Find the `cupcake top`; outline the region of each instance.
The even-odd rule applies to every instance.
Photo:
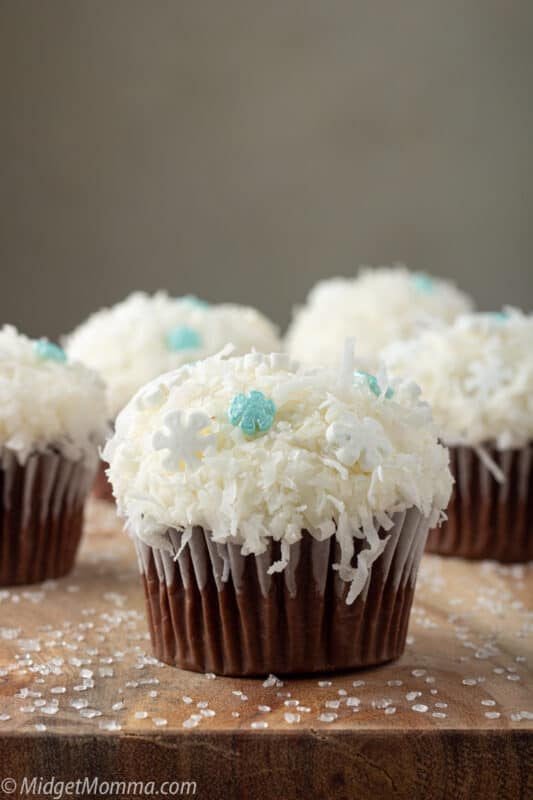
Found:
[[[317,363],[330,366],[336,363],[338,351],[347,337],[355,337],[358,362],[368,368],[376,368],[377,357],[382,348],[393,341],[410,337],[435,320],[450,322],[458,315],[471,309],[471,300],[449,282],[433,278],[422,273],[414,273],[402,266],[362,269],[355,278],[336,278],[319,282],[311,291],[304,306],[296,310],[286,338],[287,348],[291,355],[304,363]]]
[[[470,314],[462,316],[450,326],[427,331],[415,340],[392,345],[384,351],[383,357],[388,368],[395,374],[413,378],[422,388],[424,398],[431,404],[435,419],[447,444],[465,444],[474,446],[489,442],[501,449],[522,446],[533,439],[533,315],[526,315],[516,309],[506,308],[503,312]]]
[[[277,572],[287,565],[291,546],[306,530],[319,540],[335,535],[341,545],[340,577],[352,582],[351,601],[364,586],[369,566],[386,546],[376,530],[391,527],[391,514],[415,506],[435,525],[448,502],[452,481],[448,468],[448,452],[438,442],[429,407],[418,400],[418,388],[412,384],[354,371],[353,356],[348,348],[340,371],[331,369],[304,370],[293,364],[286,354],[257,354],[228,358],[223,353],[159,377],[140,390],[117,418],[114,437],[107,443],[104,453],[118,506],[131,532],[155,547],[168,548],[167,528],[185,530],[185,543],[194,525],[203,527],[215,541],[241,543],[243,555],[264,553],[270,539],[281,542],[281,559],[269,568]],[[368,540],[368,547],[359,554],[356,567],[351,567],[355,538]]]
[[[85,457],[96,465],[98,445],[102,444],[108,432],[104,385],[98,376],[81,364],[69,360],[61,348],[45,339],[33,340],[17,332],[14,327],[7,325],[0,329],[0,446],[15,452],[20,463],[24,463],[30,453],[53,447],[70,459]]]
[[[163,291],[152,295],[136,292],[113,307],[103,309],[93,314],[66,339],[66,351],[71,357],[81,361],[99,372],[106,382],[110,417],[114,418],[118,412],[141,386],[158,375],[188,363],[216,353],[228,343],[233,344],[237,352],[244,353],[254,348],[262,352],[269,352],[279,348],[277,329],[269,320],[253,308],[230,304],[210,305],[194,297],[171,298]]]

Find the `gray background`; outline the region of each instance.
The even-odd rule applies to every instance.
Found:
[[[526,0],[393,0],[383,2],[212,0],[191,2],[151,0],[0,0],[0,320],[13,322],[32,335],[64,333],[94,308],[119,300],[133,288],[166,288],[175,293],[193,292],[209,300],[233,300],[255,304],[284,325],[292,307],[321,276],[352,273],[359,264],[399,261],[456,279],[485,308],[507,301],[529,309],[533,305],[532,144],[533,3]]]

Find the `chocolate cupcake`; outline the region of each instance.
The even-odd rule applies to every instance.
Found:
[[[154,652],[158,659],[187,669],[229,675],[320,672],[366,666],[396,658],[402,653],[419,562],[429,528],[438,522],[451,490],[447,450],[439,444],[427,405],[418,403],[411,384],[379,385],[375,376],[355,372],[349,348],[340,370],[303,370],[292,364],[287,355],[253,353],[239,358],[213,357],[160,377],[143,388],[118,416],[115,433],[104,450],[119,510],[136,542]]]
[[[464,315],[451,326],[427,331],[415,340],[387,348],[384,353],[385,364],[394,374],[412,377],[422,388],[424,398],[430,403],[443,440],[449,445],[455,485],[446,523],[428,537],[428,552],[474,559],[495,559],[502,562],[526,562],[533,558],[533,316],[508,308],[504,312]]]
[[[102,444],[107,433],[104,388],[99,378],[80,364],[69,362],[61,348],[46,340],[33,341],[20,334],[11,325],[0,329],[0,586],[32,583],[65,575],[73,565],[81,535],[84,502],[93,480],[98,460],[98,446]]]
[[[265,353],[279,349],[278,333],[275,325],[253,308],[228,304],[211,305],[192,296],[174,298],[161,291],[151,296],[137,291],[115,306],[98,311],[66,338],[65,348],[70,357],[81,361],[99,373],[106,383],[109,419],[112,424],[116,416],[140,387],[158,375],[218,352],[228,343],[233,344],[235,354],[242,354],[254,349]],[[112,492],[105,474],[105,465],[101,464],[93,492],[102,499],[112,500]]]
[[[286,346],[290,356],[304,363],[332,366],[336,364],[338,353],[347,337],[355,337],[357,349],[357,364],[372,371],[378,368],[380,351],[390,343],[412,337],[421,329],[437,320],[448,323],[472,308],[472,300],[451,283],[422,273],[412,272],[402,265],[392,267],[363,268],[356,277],[338,277],[319,282],[311,291],[305,304],[295,310],[293,320],[286,337]]]

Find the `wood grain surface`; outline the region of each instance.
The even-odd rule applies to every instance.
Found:
[[[160,664],[151,655],[142,594],[133,547],[107,504],[94,501],[89,507],[82,551],[75,571],[66,579],[0,591],[0,798],[17,796],[1,780],[12,778],[20,790],[24,776],[69,781],[85,778],[107,781],[146,781],[146,792],[134,794],[121,786],[113,797],[164,795],[163,781],[194,782],[198,798],[383,798],[533,798],[533,566],[503,566],[424,556],[405,653],[398,662],[359,672],[278,680],[230,679],[190,673]],[[27,797],[45,797],[37,783]],[[183,784],[181,796],[193,794],[194,785]]]

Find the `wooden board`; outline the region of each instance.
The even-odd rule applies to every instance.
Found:
[[[109,506],[94,501],[88,510],[86,533],[77,568],[68,578],[32,587],[0,590],[0,797],[9,797],[12,786],[1,781],[11,777],[20,786],[24,776],[70,781],[81,779],[155,781],[155,789],[192,794],[193,784],[160,788],[162,781],[194,781],[199,798],[353,798],[357,797],[432,798],[533,798],[533,566],[506,567],[424,556],[404,657],[394,664],[348,674],[277,681],[217,678],[185,672],[159,664],[151,656],[134,550]],[[116,797],[134,796],[121,787]],[[154,788],[150,783],[142,796],[149,796]]]

